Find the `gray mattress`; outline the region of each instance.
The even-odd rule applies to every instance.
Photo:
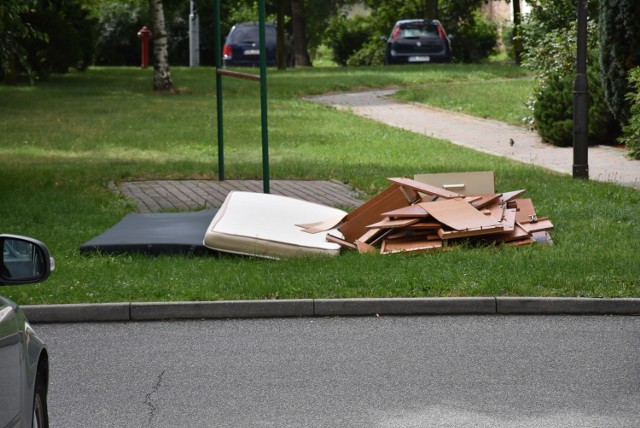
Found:
[[[196,212],[176,213],[156,213],[130,214],[126,216],[117,224],[103,233],[80,246],[81,253],[87,253],[98,252],[111,254],[124,253],[141,253],[153,255],[170,254],[183,254],[202,255],[215,253],[215,251],[207,248],[203,245],[203,240],[208,227],[218,210],[210,209]]]

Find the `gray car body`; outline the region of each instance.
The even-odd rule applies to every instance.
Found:
[[[0,296],[0,378],[2,385],[0,389],[0,427],[32,427],[33,406],[36,380],[38,375],[45,376],[43,385],[48,385],[48,375],[49,369],[48,356],[44,342],[31,327],[23,312],[15,302]],[[14,370],[19,366],[21,370]]]
[[[0,295],[0,428],[11,427],[11,428],[48,427],[48,419],[46,399],[48,391],[49,377],[49,360],[46,345],[33,329],[18,304]],[[0,285],[16,285],[40,282],[46,279],[55,267],[55,263],[45,245],[41,242],[31,238],[16,235],[0,234],[0,246],[3,250],[0,254]]]

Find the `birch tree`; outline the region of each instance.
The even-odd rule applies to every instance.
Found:
[[[153,29],[154,76],[153,87],[155,91],[172,91],[174,88],[169,68],[168,47],[168,40],[165,23],[163,0],[149,0],[149,5]]]

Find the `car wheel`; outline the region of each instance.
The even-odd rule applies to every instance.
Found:
[[[46,389],[41,378],[36,379],[36,384],[34,396],[32,428],[48,428],[49,426],[47,406],[46,397]]]

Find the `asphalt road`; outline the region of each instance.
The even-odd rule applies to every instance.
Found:
[[[309,318],[108,323],[40,324],[34,326],[50,345],[52,376],[49,402],[52,427],[374,427],[636,427],[640,425],[640,317],[585,316],[444,316],[418,317]]]

